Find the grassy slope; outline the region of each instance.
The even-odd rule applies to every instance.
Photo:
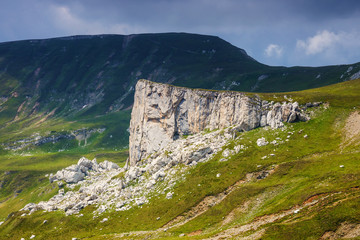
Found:
[[[241,134],[241,138],[229,143],[229,148],[235,145],[243,144],[249,147],[245,152],[234,156],[228,162],[219,162],[220,154],[207,163],[200,164],[187,175],[185,182],[181,182],[176,185],[174,199],[167,200],[163,195],[153,198],[151,203],[125,212],[104,213],[103,217],[108,217],[110,221],[100,224],[102,217],[93,219],[90,208],[84,209],[84,217],[66,217],[59,212],[49,213],[40,212],[26,217],[20,217],[21,213],[17,213],[0,227],[0,236],[10,239],[17,239],[35,234],[40,239],[65,239],[73,237],[83,237],[95,239],[113,238],[115,233],[139,230],[149,230],[158,228],[195,205],[205,197],[224,191],[227,187],[244,178],[246,173],[257,171],[275,164],[279,166],[273,175],[261,181],[254,181],[243,185],[234,191],[222,202],[186,224],[168,231],[157,233],[145,232],[138,237],[174,238],[181,233],[189,233],[201,230],[203,235],[190,238],[202,238],[213,235],[239,224],[251,223],[260,216],[276,213],[300,205],[309,198],[318,194],[338,193],[314,208],[305,209],[284,219],[265,225],[264,239],[289,239],[289,232],[292,239],[318,239],[325,231],[334,230],[344,221],[360,223],[360,207],[358,187],[360,183],[360,153],[354,145],[344,149],[340,152],[339,147],[342,141],[344,122],[351,111],[360,107],[360,79],[322,88],[282,94],[262,94],[263,98],[281,100],[285,94],[301,102],[329,100],[330,108],[317,110],[310,122],[289,124],[285,130],[272,130],[258,129]],[[26,200],[30,199],[35,200],[46,199],[49,195],[43,193],[32,199],[35,190],[52,193],[54,187],[42,181],[40,176],[34,179],[41,181],[30,189],[33,193],[21,193]],[[288,143],[276,146],[268,145],[260,148],[256,144],[256,139],[263,136],[272,141],[276,136],[286,140],[288,132],[293,132]],[[250,207],[246,212],[235,214],[230,223],[222,224],[223,219],[232,211],[243,206],[250,199]],[[271,153],[275,153],[274,157],[262,159],[262,157]],[[48,224],[42,224],[44,219],[48,220]],[[221,173],[221,177],[217,178],[216,173]],[[334,204],[339,198],[343,201]],[[161,215],[160,221],[155,219]],[[303,138],[306,133],[309,137]]]
[[[0,129],[0,142],[11,141],[25,138],[35,133],[39,133],[43,135],[46,132],[55,131],[60,132],[64,130],[74,130],[85,127],[90,128],[107,128],[102,134],[95,134],[87,140],[88,145],[84,147],[84,141],[80,147],[75,139],[70,140],[66,139],[55,144],[51,143],[44,144],[39,147],[26,149],[15,152],[7,151],[0,149],[0,219],[6,218],[8,214],[21,208],[31,199],[38,201],[48,198],[51,195],[41,194],[34,198],[30,193],[40,187],[48,187],[48,179],[43,176],[48,173],[54,172],[77,162],[80,157],[84,156],[90,159],[97,158],[97,161],[110,160],[123,165],[128,155],[127,149],[124,149],[128,141],[128,134],[127,130],[129,119],[129,112],[118,112],[95,118],[80,118],[70,121],[67,119],[52,119],[41,125],[31,124],[20,122],[17,126],[10,128],[4,128]],[[65,150],[58,153],[59,149]],[[22,131],[16,131],[21,127]]]
[[[4,43],[0,43],[0,97],[9,97],[7,101],[0,106],[0,144],[27,138],[35,133],[58,132],[101,126],[107,129],[105,133],[93,139],[92,149],[97,148],[119,149],[127,146],[130,111],[124,109],[132,105],[133,87],[138,79],[143,78],[158,82],[170,82],[179,86],[210,89],[226,89],[231,85],[232,90],[264,92],[298,90],[322,86],[344,80],[360,69],[360,64],[321,67],[317,68],[305,67],[272,67],[264,65],[252,59],[242,50],[217,37],[203,35],[180,33],[166,33],[162,34],[144,34],[127,36],[117,35],[84,36],[39,40],[29,40]],[[55,152],[61,149],[77,151],[77,141],[63,141],[59,144],[36,147],[31,151],[44,152]],[[110,108],[124,95],[122,113],[108,114]],[[95,99],[100,100],[93,107],[82,107],[91,103]],[[268,76],[263,81],[257,81],[262,74]],[[0,145],[0,163],[4,152]],[[116,123],[116,118],[121,118],[121,124]],[[97,96],[104,94],[102,102]],[[351,67],[352,71],[346,72]]]

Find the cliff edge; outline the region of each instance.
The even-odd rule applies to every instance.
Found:
[[[309,119],[306,115],[301,112],[298,103],[275,103],[262,100],[256,96],[248,96],[244,93],[227,91],[211,91],[195,89],[191,89],[164,84],[157,83],[146,80],[139,80],[136,85],[135,92],[133,109],[131,114],[129,148],[129,163],[132,167],[143,158],[161,149],[181,136],[197,133],[206,129],[210,130],[223,128],[235,125],[238,131],[247,131],[259,127],[269,126],[273,128],[278,128],[283,126],[283,122],[305,121]]]

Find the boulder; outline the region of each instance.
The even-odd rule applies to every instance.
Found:
[[[257,145],[257,146],[261,146],[259,147],[267,145],[268,143],[264,137],[257,139],[257,143],[256,141]]]
[[[203,158],[208,154],[212,153],[212,149],[210,147],[207,147],[199,149],[196,151],[191,153],[189,157],[188,158],[187,164],[191,164],[190,163],[195,161],[196,162]]]
[[[55,175],[51,174],[50,174],[49,178],[50,182],[63,180],[67,183],[77,183],[80,181],[84,180],[85,176],[89,175],[90,171],[94,172],[109,171],[113,169],[118,169],[119,167],[118,165],[112,162],[108,161],[107,160],[99,164],[97,163],[96,159],[91,160],[84,158],[86,157],[83,157],[79,159],[78,163],[70,166],[64,169],[58,171]],[[60,183],[59,186],[61,185]]]
[[[77,164],[78,166],[82,166],[87,168],[90,169],[92,168],[93,164],[93,162],[88,159],[84,157],[80,158]]]
[[[112,162],[105,160],[105,161],[100,163],[99,166],[104,169],[110,171],[108,170],[114,169],[118,169],[119,167],[118,165]]]
[[[173,193],[172,192],[168,192],[166,195],[166,199],[171,199],[173,197]]]
[[[84,179],[85,175],[84,173],[79,170],[80,171],[71,171],[66,169],[58,172],[57,174],[59,177],[57,178],[63,180],[67,183],[76,183]]]

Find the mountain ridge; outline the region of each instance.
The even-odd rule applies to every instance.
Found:
[[[56,102],[57,107],[55,115],[67,116],[81,110],[82,114],[102,114],[127,108],[132,104],[133,88],[138,79],[143,78],[158,82],[171,83],[181,86],[199,88],[250,91],[280,91],[300,90],[342,81],[341,77],[351,66],[355,72],[360,70],[360,64],[328,66],[316,68],[312,67],[271,67],[258,62],[246,54],[245,50],[234,46],[218,37],[198,34],[176,33],[164,33],[162,34],[102,35],[83,35],[37,40],[26,40],[2,43],[0,47],[0,81],[5,87],[0,93],[3,97],[16,90],[18,96],[31,98],[31,103],[24,105],[24,110],[28,109],[30,115],[34,111],[52,111],[55,105],[50,102]],[[331,71],[336,72],[336,77],[326,77]],[[317,81],[309,81],[310,76]],[[9,83],[10,79],[17,84]]]

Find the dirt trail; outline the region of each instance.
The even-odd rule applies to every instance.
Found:
[[[316,207],[325,203],[327,199],[332,197],[343,196],[328,206],[329,207],[334,206],[341,202],[355,198],[359,198],[359,192],[353,196],[351,192],[344,195],[341,191],[337,193],[332,193],[324,194],[313,196],[306,200],[299,206],[294,206],[293,208],[279,212],[274,214],[266,215],[259,217],[253,221],[247,224],[243,225],[236,226],[225,230],[208,239],[209,240],[232,239],[248,239],[251,235],[251,239],[260,239],[266,230],[266,225],[280,220],[292,215],[296,216],[302,211],[306,211],[309,217],[308,213],[312,211],[316,211]],[[345,236],[357,237],[360,236],[360,224],[352,224],[352,225],[345,227],[340,226],[336,232],[329,232],[325,233],[322,239],[337,239],[339,235],[340,237],[346,238]],[[285,220],[286,223],[297,221],[292,218]],[[256,231],[249,236],[243,236],[250,231]],[[334,236],[337,238],[330,238]]]
[[[232,239],[252,240],[261,239],[267,228],[267,224],[273,223],[277,221],[282,221],[286,224],[293,223],[301,220],[302,217],[311,218],[315,216],[315,213],[319,207],[333,207],[342,202],[360,197],[360,188],[353,188],[346,193],[342,192],[325,193],[312,196],[307,199],[301,204],[280,212],[268,215],[264,215],[256,218],[251,222],[247,224],[234,226],[223,231],[207,239],[209,240]],[[360,237],[360,224],[358,224],[343,222],[336,231],[325,232],[320,239],[330,239],[330,240],[342,238],[351,238]],[[172,225],[167,228],[163,227],[152,231],[139,231],[117,234],[113,235],[114,238],[132,238],[137,237],[141,238],[146,236],[146,239],[151,238],[157,238],[160,234],[164,232],[169,228],[181,225],[188,221],[178,221],[173,225]],[[186,236],[195,236],[204,233],[201,231],[194,231]],[[229,188],[233,188],[235,185],[244,183],[247,180],[241,180],[244,182],[240,183],[240,181]]]
[[[152,235],[167,231],[168,229],[183,225],[188,222],[192,220],[205,212],[213,206],[219,203],[225,199],[228,195],[239,187],[243,184],[252,181],[258,181],[264,179],[275,172],[278,166],[274,166],[268,170],[264,170],[257,172],[250,173],[246,174],[245,179],[240,180],[226,189],[226,190],[214,196],[210,196],[206,197],[199,203],[194,207],[184,214],[175,218],[166,224],[162,227],[156,230],[150,231],[136,231],[124,233],[116,234],[113,236],[116,238],[120,238],[132,236]],[[202,233],[200,231],[196,231],[188,235],[193,236],[197,235]]]
[[[223,201],[229,194],[235,190],[240,186],[245,183],[252,181],[261,180],[269,176],[276,170],[277,166],[270,169],[246,174],[245,179],[240,180],[226,189],[226,190],[214,196],[210,196],[206,197],[199,203],[193,207],[187,212],[182,215],[175,218],[162,227],[166,229],[175,227],[183,225],[204,213],[212,207],[217,204]]]
[[[238,225],[234,226],[216,234],[207,240],[234,239],[252,239],[250,240],[260,239],[266,231],[268,224],[281,221],[285,224],[291,224],[300,221],[304,218],[310,218],[314,217],[319,209],[333,207],[344,201],[349,201],[360,197],[360,188],[352,188],[345,192],[338,192],[324,193],[312,196],[299,205],[293,206],[292,208],[275,213],[258,217],[246,224]],[[142,231],[117,234],[114,236],[115,238],[132,237],[137,237],[156,238],[171,228],[183,225],[193,219],[207,211],[208,209],[224,200],[229,194],[243,184],[252,181],[256,181],[264,178],[276,171],[276,167],[270,170],[247,174],[245,179],[237,182],[233,185],[229,187],[224,191],[214,196],[210,196],[205,198],[198,204],[185,214],[177,217],[162,227],[152,231]],[[342,223],[335,232],[325,232],[321,239],[331,239],[360,237],[360,224]],[[240,212],[249,210],[252,200],[249,199],[242,207],[231,212],[223,221],[223,226],[233,221],[236,211]],[[186,235],[193,236],[204,234],[199,230]]]
[[[360,113],[359,111],[355,111],[351,113],[346,121],[344,129],[344,140],[342,146],[343,147],[345,147],[355,142],[356,141],[360,140]]]

